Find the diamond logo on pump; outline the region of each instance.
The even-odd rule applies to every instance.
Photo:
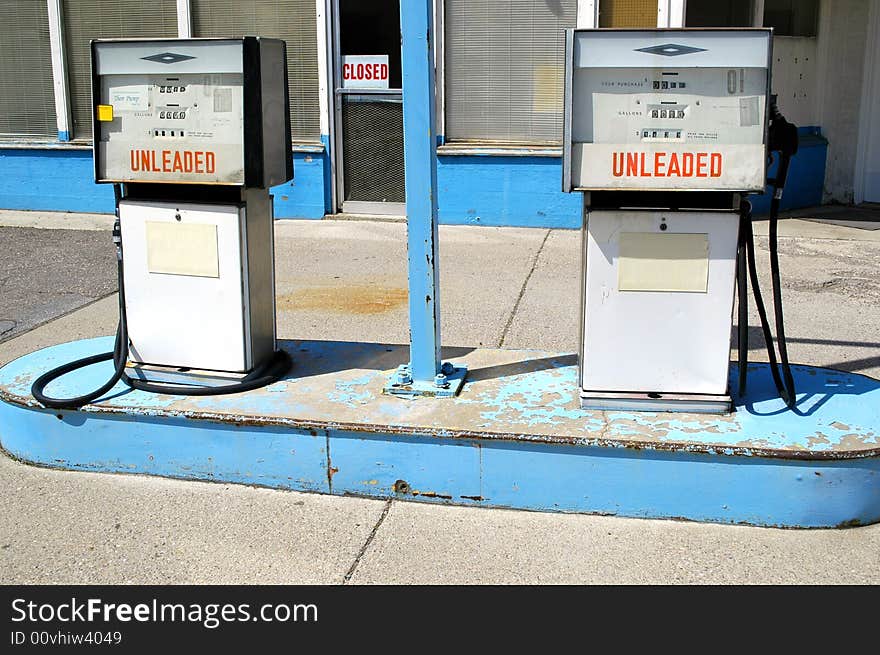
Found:
[[[167,64],[177,63],[195,58],[196,57],[170,52],[161,53],[141,58],[144,60]]]
[[[705,51],[706,49],[670,43],[665,44],[636,49],[636,51],[665,56],[675,56]]]

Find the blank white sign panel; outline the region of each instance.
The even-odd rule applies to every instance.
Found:
[[[582,388],[587,391],[725,394],[727,386],[736,250],[739,216],[732,212],[677,212],[608,210],[589,212],[587,221],[586,246]]]
[[[628,232],[620,235],[620,247],[618,271],[618,291],[657,291],[706,293],[708,283],[709,247],[707,234],[684,234]]]
[[[146,221],[145,226],[148,268],[148,272],[176,275],[183,275],[219,278],[219,263],[216,225],[192,223]]]
[[[132,360],[139,363],[238,372],[247,370],[244,330],[242,231],[245,209],[237,205],[173,203],[124,200],[118,203],[125,256],[124,281]]]

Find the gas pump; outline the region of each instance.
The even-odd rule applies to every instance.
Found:
[[[206,395],[240,392],[270,384],[290,369],[289,355],[276,348],[274,286],[273,206],[269,188],[293,178],[285,42],[275,39],[246,37],[233,39],[100,40],[91,43],[95,182],[114,184],[117,213],[112,235],[117,255],[120,319],[113,351],[74,361],[44,374],[33,383],[32,394],[45,406],[60,408],[79,407],[107,393],[120,379],[133,388],[160,393]],[[47,384],[74,369],[113,359],[114,375],[99,389],[77,398],[52,398],[43,393]]]
[[[579,376],[581,407],[589,409],[628,409],[725,413],[733,407],[728,384],[731,323],[735,285],[739,287],[739,390],[745,391],[747,352],[746,272],[750,273],[775,381],[785,402],[794,406],[794,387],[785,346],[776,243],[776,218],[789,160],[797,147],[796,129],[781,116],[769,97],[773,31],[766,29],[599,30],[567,31],[564,131],[563,192],[584,191],[582,294]],[[781,369],[779,373],[771,333],[758,284],[747,194],[765,191],[768,150],[779,152],[780,164],[774,180],[770,227],[772,277]]]

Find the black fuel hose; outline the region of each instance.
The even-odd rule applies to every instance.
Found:
[[[768,236],[773,307],[777,336],[775,345],[760,287],[756,265],[751,203],[745,200],[740,205],[740,235],[737,252],[737,281],[739,306],[738,319],[738,334],[739,396],[744,397],[747,381],[748,345],[748,300],[746,270],[750,279],[767,351],[771,374],[778,393],[788,407],[794,411],[797,402],[795,385],[789,362],[785,332],[778,253],[778,217],[782,192],[786,181],[791,158],[797,151],[798,145],[797,128],[785,119],[773,102],[771,106],[771,121],[769,133],[769,151],[779,151],[779,160],[776,175],[770,182],[772,191],[770,207]],[[780,353],[777,361],[776,346]]]
[[[739,396],[744,398],[747,382],[748,346],[748,292],[745,278],[748,273],[766,347],[771,375],[778,393],[789,408],[794,409],[796,404],[796,392],[787,352],[778,261],[778,249],[776,223],[779,217],[771,214],[769,243],[771,268],[771,280],[775,323],[777,330],[776,343],[779,349],[779,359],[777,360],[776,351],[756,267],[754,237],[752,226],[751,206],[748,201],[744,201],[741,216],[740,241],[741,245],[738,254],[738,273],[737,280],[739,303],[738,334]]]
[[[131,388],[154,393],[174,395],[201,396],[229,394],[249,391],[278,381],[290,370],[292,363],[289,355],[283,349],[276,350],[271,358],[248,374],[239,382],[217,386],[206,386],[160,385],[129,377],[125,372],[128,350],[128,331],[125,307],[124,278],[120,225],[117,217],[113,230],[113,239],[116,245],[119,307],[119,320],[113,351],[94,355],[73,361],[46,372],[35,380],[31,388],[33,397],[46,407],[60,409],[76,409],[104,395],[121,380]],[[54,380],[74,370],[112,359],[114,363],[114,375],[100,388],[81,396],[66,398],[53,398],[45,394],[45,387]]]
[[[101,397],[114,387],[123,376],[127,354],[127,339],[123,340],[123,321],[119,322],[113,351],[98,354],[73,361],[46,372],[36,379],[32,385],[31,390],[33,397],[46,407],[61,409],[77,408]],[[114,374],[103,386],[85,395],[67,398],[55,398],[45,395],[44,390],[49,383],[70,372],[84,367],[112,359],[114,363]],[[122,267],[118,266],[118,278],[119,288],[122,289]]]

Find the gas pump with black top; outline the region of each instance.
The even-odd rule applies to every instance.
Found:
[[[41,375],[32,385],[33,396],[48,408],[76,408],[103,396],[121,380],[134,389],[180,395],[210,395],[240,392],[264,386],[282,377],[292,365],[287,354],[276,348],[272,200],[269,188],[293,178],[285,42],[277,39],[248,37],[233,39],[101,40],[91,42],[95,182],[114,184],[117,211],[113,234],[117,257],[120,319],[113,351],[74,361]],[[53,398],[44,391],[53,380],[75,369],[113,359],[114,375],[95,391],[73,398]]]
[[[774,380],[782,398],[793,408],[796,394],[786,351],[776,240],[779,205],[791,157],[797,150],[797,129],[781,116],[770,96],[772,29],[688,29],[632,30],[600,29],[567,31],[564,130],[563,191],[584,191],[581,335],[579,365],[580,400],[582,408],[725,413],[733,408],[729,385],[730,332],[735,287],[739,288],[739,395],[746,393],[748,339],[747,276],[751,279]],[[762,193],[769,182],[772,192],[770,223],[770,262],[779,359],[758,283],[749,193]],[[779,160],[775,177],[767,181],[768,152]]]

